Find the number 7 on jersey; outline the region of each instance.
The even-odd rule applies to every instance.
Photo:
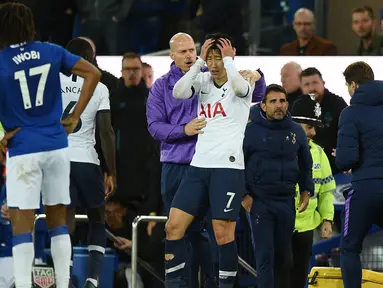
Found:
[[[43,106],[43,98],[47,79],[51,65],[52,64],[46,64],[41,66],[40,66],[29,69],[29,76],[41,75],[37,89],[36,93],[36,97],[35,106]],[[19,81],[21,91],[24,107],[24,109],[28,109],[32,108],[30,92],[27,81],[25,70],[22,70],[15,72],[14,77],[15,75],[15,80]]]

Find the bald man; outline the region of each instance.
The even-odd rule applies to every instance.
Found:
[[[294,62],[290,62],[285,64],[282,68],[280,73],[281,75],[281,82],[284,89],[286,90],[287,94],[287,99],[289,104],[288,111],[289,109],[290,113],[294,103],[298,98],[298,97],[302,95],[302,92],[300,88],[300,75],[302,71],[301,67],[298,63]]]
[[[280,51],[280,56],[330,56],[337,55],[337,49],[335,45],[330,41],[320,37],[315,34],[315,17],[312,11],[306,8],[302,8],[297,10],[294,16],[293,27],[297,35],[297,40],[287,44],[283,45]]]
[[[150,91],[147,103],[147,118],[149,131],[154,139],[161,142],[161,155],[162,169],[161,190],[165,213],[168,215],[172,201],[182,180],[188,171],[190,163],[194,154],[197,137],[205,126],[205,121],[197,118],[198,96],[182,101],[176,100],[172,95],[174,85],[190,68],[196,61],[197,57],[195,44],[193,39],[190,35],[183,33],[178,33],[171,38],[169,45],[171,50],[170,56],[173,61],[169,72],[156,80]],[[190,267],[185,267],[190,271],[188,287],[198,287],[198,267],[201,265],[205,280],[205,287],[216,287],[215,273],[213,269],[211,247],[209,236],[204,228],[204,219],[196,219],[187,232],[187,241],[192,247],[192,259]],[[181,273],[183,266],[176,269],[168,269],[165,273]]]

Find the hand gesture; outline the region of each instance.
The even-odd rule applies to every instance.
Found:
[[[114,194],[116,185],[116,177],[112,175],[108,175],[107,173],[104,173],[104,181],[106,189],[106,193],[105,200],[107,200]]]
[[[155,221],[151,221],[149,222],[148,223],[147,228],[147,232],[148,236],[151,236],[152,234],[153,229],[156,225],[157,223]]]
[[[250,213],[253,203],[253,199],[250,195],[246,195],[243,199],[242,201],[242,205],[246,211]]]
[[[217,44],[221,52],[222,56],[222,58],[226,57],[230,57],[234,59],[234,57],[236,53],[236,49],[232,47],[231,43],[229,40],[221,38],[220,40],[219,38],[219,44]]]
[[[252,87],[262,76],[259,72],[255,70],[256,71],[246,70],[242,70],[238,72],[245,80],[249,82]]]
[[[7,220],[10,220],[9,210],[6,204],[3,204],[1,207],[1,217]]]
[[[79,119],[75,117],[71,114],[67,117],[67,118],[61,121],[61,123],[64,127],[68,135],[74,131],[78,124],[79,120]]]
[[[199,134],[203,134],[204,132],[205,131],[200,130],[206,127],[206,120],[203,118],[199,119],[198,117],[188,123],[184,128],[185,134],[188,136],[193,136]]]
[[[325,221],[322,223],[321,232],[321,238],[325,239],[329,239],[331,236],[332,230],[332,226],[331,222],[327,221]]]
[[[121,237],[116,237],[116,238],[118,242],[119,243],[115,243],[115,247],[121,250],[128,249],[132,248],[132,241],[128,239]]]
[[[300,196],[300,201],[298,205],[299,210],[298,211],[299,213],[304,212],[307,208],[309,201],[310,197],[308,192],[303,192]]]
[[[18,127],[11,131],[7,132],[5,132],[5,134],[3,138],[0,142],[0,146],[7,146],[9,140],[13,138],[16,133],[22,128]]]
[[[210,47],[214,44],[214,40],[210,39],[207,39],[201,48],[200,58],[204,60],[205,61],[206,61],[207,55],[207,53]]]

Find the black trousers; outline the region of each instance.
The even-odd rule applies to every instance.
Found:
[[[290,278],[291,282],[290,288],[304,288],[307,282],[308,276],[308,271],[312,252],[313,238],[314,230],[310,230],[312,231],[308,231],[300,233],[295,232],[293,235],[292,240],[293,262],[293,266],[291,272]]]

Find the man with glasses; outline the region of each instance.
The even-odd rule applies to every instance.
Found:
[[[147,129],[146,116],[146,102],[149,94],[149,90],[142,78],[142,62],[139,54],[131,52],[124,55],[122,59],[122,77],[120,80],[118,88],[111,94],[110,100],[112,116],[112,124],[116,134],[117,162],[117,189],[116,193],[126,201],[134,201],[140,207],[146,195],[154,195],[151,197],[160,197],[159,185],[153,185],[153,183],[159,183],[160,171],[159,156],[155,153],[159,149],[154,141],[150,136]],[[148,171],[154,167],[159,167],[153,172]]]

